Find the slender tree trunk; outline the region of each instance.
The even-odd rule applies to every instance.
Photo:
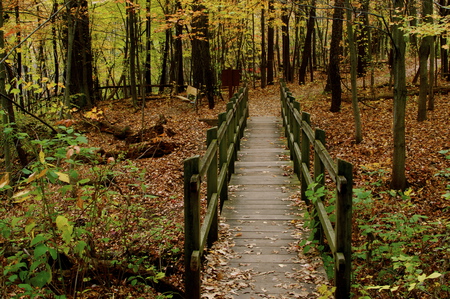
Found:
[[[369,23],[369,0],[362,0],[361,3],[362,7],[363,15],[361,16],[363,20],[363,26],[360,27],[360,33],[358,37],[358,62],[357,71],[358,77],[362,77],[366,75],[368,63],[369,63],[370,57],[368,49],[369,47],[369,41],[370,29],[368,25]]]
[[[68,28],[67,39],[67,54],[65,74],[65,80],[64,101],[66,108],[71,106],[71,95],[72,75],[71,77],[72,69],[72,62],[74,47],[75,32],[77,23],[75,14],[78,14],[79,6],[76,12],[71,12],[69,7],[67,5],[70,3],[66,2],[66,7],[68,8],[67,17]],[[63,119],[65,116],[62,112],[60,116]],[[69,1],[71,0],[66,0]]]
[[[261,10],[261,68],[260,66],[261,72],[261,88],[265,88],[267,84],[267,71],[266,52],[265,27],[265,10],[263,7]]]
[[[357,144],[361,143],[362,139],[362,129],[360,111],[358,103],[357,92],[357,59],[356,46],[354,36],[353,25],[353,21],[351,7],[349,0],[346,0],[346,4],[347,10],[346,9],[347,21],[347,26],[348,46],[350,50],[351,77],[352,104],[353,112],[355,123],[355,140]]]
[[[434,94],[435,74],[435,50],[435,37],[433,37],[431,41],[430,48],[430,62],[429,81],[428,102],[428,110],[432,111],[433,109],[434,111]]]
[[[17,78],[18,80],[22,79],[22,67],[23,69],[22,60],[22,49],[21,45],[18,49],[17,54]],[[19,29],[16,34],[17,42],[19,45],[21,42],[21,38],[20,21],[20,17],[19,10],[20,8],[17,4],[15,7],[15,14],[16,24]],[[23,108],[25,105],[24,100],[23,87],[22,83],[17,83],[17,87],[19,90],[18,96],[19,98],[19,103]]]
[[[146,11],[147,15],[146,20],[146,45],[145,66],[145,76],[146,92],[148,93],[152,93],[151,82],[151,37],[151,0],[147,0]]]
[[[137,91],[136,70],[137,66],[136,65],[137,39],[136,34],[136,16],[135,5],[133,1],[134,0],[130,0],[130,2],[127,2],[128,23],[129,37],[129,41],[130,45],[129,48],[130,52],[129,59],[129,70],[131,94],[132,102],[134,107],[137,108],[137,101],[138,95]]]
[[[8,176],[10,176],[12,171],[12,164],[9,133],[6,130],[2,132],[0,132],[1,136],[1,143],[2,143],[5,167],[5,171]],[[3,62],[0,66],[0,92],[3,96],[2,95],[0,101],[4,110],[7,110],[8,100],[4,97],[6,94],[6,68]],[[3,0],[0,0],[0,59],[3,59],[5,54],[4,50],[5,46],[3,26],[4,24],[4,17]],[[9,122],[8,114],[6,112],[2,117],[3,124],[8,126]],[[9,189],[7,192],[8,197],[12,197],[12,189]]]
[[[176,85],[178,90],[175,92],[180,92],[184,90],[183,84],[184,86],[183,63],[183,53],[182,42],[183,26],[180,19],[178,21],[175,27],[175,31],[176,37],[174,43],[174,54],[175,68],[174,72]],[[178,11],[181,9],[181,2],[177,0],[176,6]]]
[[[55,86],[53,90],[55,96],[58,96],[58,91],[59,93],[58,86],[60,73],[59,72],[59,54],[57,46],[58,41],[57,30],[55,22],[56,22],[56,18],[55,16],[52,20],[52,45],[53,49],[54,67],[54,78]],[[58,9],[58,4],[56,0],[55,0],[53,4],[53,9],[52,14],[56,13]]]
[[[163,53],[161,71],[161,75],[159,83],[160,84],[159,91],[161,94],[164,90],[164,85],[168,83],[168,65],[169,53],[170,41],[172,33],[171,34],[171,29],[166,29],[165,34],[165,40]]]
[[[299,84],[305,84],[306,79],[306,71],[308,64],[308,63],[311,59],[312,42],[312,38],[314,30],[314,25],[315,21],[316,11],[315,5],[316,1],[312,0],[307,26],[307,30],[303,49],[302,58],[302,59],[299,70]]]
[[[328,81],[332,95],[330,112],[339,112],[341,107],[342,95],[341,81],[340,68],[340,58],[342,54],[342,48],[340,44],[342,40],[343,20],[343,0],[336,0],[334,9],[331,41],[330,48],[330,57],[328,75]]]
[[[274,83],[274,45],[275,41],[274,40],[274,16],[273,18],[274,10],[274,4],[273,0],[269,0],[269,20],[267,38],[268,47],[267,54],[267,84],[269,85],[273,85]]]
[[[281,29],[282,33],[282,47],[283,67],[283,71],[284,77],[287,82],[292,82],[291,66],[290,57],[290,47],[289,26],[289,22],[290,18],[289,13],[285,4],[283,7],[282,12],[282,20],[283,24]]]
[[[427,95],[429,90],[428,81],[428,57],[429,59],[431,45],[433,38],[432,36],[426,36],[422,38],[422,40],[419,49],[419,61],[420,83],[419,93],[418,110],[417,120],[420,122],[426,120],[427,116]],[[433,4],[432,0],[422,0],[422,17],[426,23],[431,23],[433,19],[429,16],[433,13]]]
[[[403,0],[393,0],[394,9],[399,11],[394,17],[394,24],[392,28],[393,56],[394,97],[393,120],[393,134],[394,148],[393,157],[392,178],[391,187],[396,190],[404,190],[407,184],[405,171],[406,159],[405,123],[406,105],[407,94],[406,83],[406,78],[405,55],[406,44],[403,32],[400,27],[396,22],[400,23],[403,16],[401,13],[403,6]]]

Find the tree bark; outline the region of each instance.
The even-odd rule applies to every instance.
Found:
[[[267,52],[267,84],[269,85],[273,85],[274,83],[274,42],[275,44],[274,37],[274,23],[273,25],[274,19],[273,15],[274,13],[274,4],[273,0],[269,0],[269,20],[267,38],[268,47]]]
[[[175,27],[175,31],[176,37],[174,41],[174,81],[176,84],[177,88],[176,92],[178,93],[183,91],[184,87],[183,88],[184,83],[183,66],[183,53],[182,42],[183,26],[179,19]],[[177,0],[176,6],[177,10],[181,10],[181,2]]]
[[[159,83],[160,87],[159,86],[159,91],[161,94],[164,90],[164,85],[168,83],[167,81],[168,73],[168,66],[169,50],[171,35],[171,29],[166,29],[165,34],[165,39],[163,55],[162,59],[161,74]]]
[[[355,123],[355,141],[358,145],[362,140],[362,129],[360,111],[358,103],[357,92],[357,57],[355,39],[354,41],[353,21],[351,7],[349,0],[346,0],[345,2],[347,10],[346,9],[347,21],[347,26],[348,46],[350,50],[351,77],[352,104],[353,112]]]
[[[0,132],[2,141],[3,152],[5,163],[5,171],[7,175],[10,175],[12,170],[12,165],[9,135],[8,131]],[[7,110],[8,101],[4,97],[6,94],[6,87],[5,89],[6,81],[6,70],[5,63],[0,63],[0,93],[4,96],[2,96],[0,101],[3,109]],[[5,55],[4,49],[5,47],[4,34],[4,30],[0,29],[0,59],[3,59]],[[4,23],[4,15],[3,2],[4,1],[0,0],[0,28],[4,28],[3,27]],[[4,125],[9,125],[9,120],[8,115],[4,112],[2,119]],[[9,189],[7,192],[8,197],[12,197],[12,189]]]
[[[59,89],[58,91],[59,75],[60,77],[59,70],[59,56],[57,44],[58,42],[57,28],[55,22],[56,24],[56,20],[55,16],[52,20],[52,45],[53,49],[54,67],[54,80],[55,86],[53,90],[54,94],[58,96]],[[58,9],[58,1],[54,0],[52,14],[56,13]],[[23,106],[24,106],[22,102],[19,103]]]
[[[369,13],[368,15],[369,7],[369,0],[363,0],[359,2],[361,2],[363,14],[361,17],[363,20],[363,24],[360,28],[360,33],[357,38],[358,50],[358,54],[357,71],[358,77],[362,77],[366,75],[367,69],[368,64],[370,60],[369,51],[368,52],[369,46],[369,40],[370,30],[368,25],[369,21]]]
[[[330,57],[328,75],[328,83],[329,83],[332,95],[331,100],[331,105],[330,112],[339,112],[341,107],[342,95],[341,81],[340,70],[340,58],[342,54],[342,48],[340,44],[342,40],[343,22],[343,0],[336,0],[334,10],[333,16],[332,33],[330,47]]]
[[[393,162],[391,187],[396,190],[404,190],[407,184],[405,171],[406,157],[405,124],[406,102],[407,97],[406,80],[405,54],[406,44],[403,32],[400,27],[396,22],[400,23],[402,16],[401,11],[403,7],[403,0],[393,0],[394,9],[399,11],[394,16],[394,24],[392,28],[393,56],[394,97],[393,120],[393,139],[394,143]]]
[[[429,84],[428,97],[428,105],[427,109],[431,111],[434,110],[434,94],[435,74],[435,38],[434,36],[431,40],[430,47],[430,62],[429,79],[428,86]]]
[[[441,60],[442,74],[444,79],[448,81],[450,81],[450,77],[449,60],[448,50],[446,46],[447,44],[447,38],[443,35],[441,35],[440,38],[441,49],[440,50],[441,56]],[[440,0],[439,3],[439,12],[441,17],[445,17],[446,16],[450,13],[449,11],[446,7],[450,5],[450,1],[446,0]]]
[[[130,52],[129,59],[129,71],[130,81],[131,95],[133,106],[137,109],[137,97],[138,99],[137,86],[136,71],[137,67],[136,63],[137,51],[136,23],[136,16],[135,5],[133,1],[134,0],[130,0],[127,4],[128,25],[128,29],[129,33],[128,32],[130,46],[129,47]]]
[[[288,4],[284,4],[282,11],[282,20],[283,24],[281,29],[282,31],[282,46],[283,68],[283,74],[286,81],[287,82],[292,82],[293,78],[292,77],[291,69],[290,54],[290,47],[289,26],[289,22],[290,18],[288,10],[286,6]]]
[[[266,52],[266,42],[265,37],[266,39],[265,32],[265,10],[263,7],[261,10],[261,67],[260,65],[261,73],[261,88],[265,88],[267,84],[267,71]]]
[[[302,58],[302,59],[299,70],[299,84],[305,84],[306,80],[306,71],[308,64],[308,63],[311,59],[312,43],[312,38],[314,30],[314,25],[316,13],[316,9],[315,6],[316,0],[312,0],[307,26],[307,30],[303,49]]]
[[[150,53],[152,41],[151,40],[151,0],[147,0],[146,9],[147,16],[146,21],[146,44],[145,51],[146,49],[145,62],[145,76],[146,92],[148,93],[152,93],[151,82],[151,51]]]
[[[192,22],[192,29],[193,37],[191,41],[192,47],[193,77],[194,85],[202,91],[205,86],[205,90],[208,101],[208,105],[210,109],[213,109],[215,104],[214,99],[214,74],[211,63],[211,59],[209,39],[208,20],[208,16],[204,6],[201,4],[194,3],[193,8],[195,16]]]
[[[417,121],[421,122],[427,119],[427,95],[429,90],[428,79],[428,60],[430,53],[431,45],[433,38],[432,36],[426,36],[422,38],[422,40],[419,49],[419,58],[420,86],[419,91],[418,110]],[[422,17],[427,24],[433,22],[430,16],[433,11],[433,4],[432,0],[422,0]]]
[[[67,53],[66,80],[65,84],[68,91],[66,95],[66,102],[70,107],[70,102],[75,105],[82,108],[92,108],[98,99],[97,94],[94,90],[93,71],[92,64],[93,60],[91,42],[91,36],[89,24],[88,3],[86,0],[79,0],[75,1],[66,1],[68,11],[67,15],[68,27],[68,33],[66,42],[67,46]]]

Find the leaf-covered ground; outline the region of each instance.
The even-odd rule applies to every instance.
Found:
[[[86,134],[90,147],[100,148],[95,155],[96,162],[76,165],[81,180],[88,177],[93,186],[81,186],[70,195],[63,194],[56,185],[50,199],[58,213],[66,215],[69,220],[84,226],[90,247],[89,255],[82,259],[69,253],[72,269],[57,273],[65,278],[66,286],[59,281],[50,287],[57,293],[65,291],[69,298],[77,292],[77,298],[154,298],[158,294],[167,294],[183,290],[183,160],[191,156],[205,151],[205,132],[211,125],[198,119],[214,119],[225,110],[225,101],[218,100],[215,110],[208,110],[204,102],[197,113],[189,103],[171,97],[147,100],[145,110],[134,108],[128,99],[101,103],[95,113],[86,115],[75,115],[77,129]],[[312,126],[324,129],[327,135],[327,146],[333,157],[346,160],[354,164],[355,199],[353,244],[355,253],[354,263],[355,271],[353,293],[360,295],[370,293],[372,297],[402,297],[405,293],[419,298],[432,297],[442,298],[450,294],[442,287],[449,284],[449,215],[448,200],[442,196],[449,184],[450,160],[441,152],[450,149],[450,102],[447,94],[436,94],[436,109],[428,112],[428,120],[419,124],[415,119],[417,112],[417,99],[413,96],[409,98],[407,108],[407,169],[408,189],[401,193],[389,189],[392,160],[392,99],[365,100],[360,101],[364,139],[359,145],[354,143],[354,126],[350,100],[344,100],[340,113],[329,113],[329,95],[323,93],[324,83],[320,80],[303,86],[290,85],[290,89],[305,111],[311,114]],[[173,147],[170,153],[158,158],[122,159],[129,147],[127,143],[95,125],[98,118],[114,126],[136,133],[143,128],[151,128],[161,119],[163,114],[165,131],[152,137],[152,144],[170,143]],[[264,89],[257,88],[250,91],[250,115],[280,115],[278,84]],[[18,201],[3,217],[24,217],[24,222],[38,219],[28,211],[31,204],[37,204],[37,200]],[[211,266],[223,255],[231,255],[228,231],[222,227],[222,243],[217,244],[214,250],[219,256],[209,258]],[[4,285],[3,295],[10,296],[23,292],[17,287]],[[206,280],[205,284],[210,296],[221,286],[213,280]],[[435,271],[443,275],[436,278],[417,280],[420,275],[430,275]],[[377,290],[380,285],[398,286],[397,290]],[[377,94],[389,93],[389,88],[383,87],[376,90]],[[154,280],[160,272],[166,274],[164,279]],[[369,91],[361,90],[360,95],[366,95]],[[374,286],[375,290],[365,290],[369,286]],[[2,257],[3,266],[9,263]],[[417,284],[408,292],[413,283]],[[213,269],[204,271],[209,274]]]

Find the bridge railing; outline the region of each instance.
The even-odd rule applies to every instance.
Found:
[[[200,279],[201,265],[201,259],[204,249],[218,239],[218,208],[228,197],[228,182],[234,170],[234,164],[247,121],[248,115],[248,89],[244,86],[230,100],[227,104],[227,111],[218,115],[218,126],[207,130],[207,149],[203,157],[197,156],[186,159],[184,163],[184,201],[185,235],[184,257],[185,261],[185,299],[200,299],[200,293],[201,283]],[[202,181],[206,181],[206,213],[201,222],[201,201]]]
[[[286,86],[284,82],[281,82],[282,117],[291,157],[294,165],[294,171],[298,176],[301,183],[301,197],[308,205],[312,204],[314,210],[314,220],[320,223],[314,236],[321,244],[325,235],[334,258],[335,298],[350,298],[351,260],[352,197],[353,187],[352,164],[339,159],[335,163],[325,147],[325,132],[319,129],[313,130],[310,125],[310,115],[300,110],[300,103],[296,101]],[[325,184],[325,170],[336,185],[336,220],[334,228],[326,211],[323,198],[316,199],[311,203],[306,195],[306,191],[311,184],[318,183],[316,189]],[[311,172],[310,153],[312,147],[314,151],[313,167]]]

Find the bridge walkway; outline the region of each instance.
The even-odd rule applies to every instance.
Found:
[[[235,164],[235,173],[231,178],[230,185],[229,200],[225,202],[222,213],[222,217],[232,232],[236,257],[229,262],[228,266],[246,271],[250,269],[252,274],[241,284],[241,288],[233,291],[233,298],[317,298],[316,285],[312,280],[301,279],[309,276],[304,274],[310,271],[312,276],[325,276],[324,272],[316,273],[302,258],[298,253],[297,246],[300,240],[307,237],[307,230],[298,229],[295,224],[302,222],[301,216],[302,212],[299,207],[292,204],[291,198],[299,195],[300,185],[296,176],[292,174],[292,163],[289,158],[289,152],[286,147],[281,118],[276,117],[251,117],[238,154],[238,160]]]

